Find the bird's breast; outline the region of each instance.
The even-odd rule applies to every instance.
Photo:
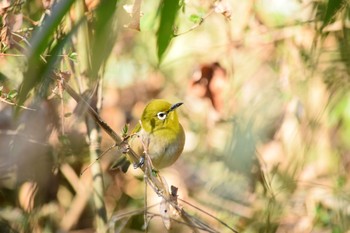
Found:
[[[169,166],[175,162],[183,151],[184,144],[185,140],[185,136],[184,131],[181,125],[179,129],[175,130],[164,128],[149,133],[142,129],[139,133],[139,139],[142,140],[142,146],[146,146],[149,155],[155,168],[160,169]]]

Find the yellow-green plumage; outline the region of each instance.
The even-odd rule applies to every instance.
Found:
[[[130,145],[133,150],[140,155],[142,155],[146,147],[148,153],[155,168],[159,169],[170,166],[177,160],[181,153],[182,153],[185,141],[185,134],[183,128],[178,119],[178,116],[175,109],[183,103],[179,103],[172,105],[167,101],[160,99],[155,99],[148,103],[144,110],[139,123],[135,127],[133,131],[136,136],[130,140]]]

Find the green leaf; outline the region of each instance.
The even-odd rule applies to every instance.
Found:
[[[115,19],[115,14],[117,10],[117,0],[105,0],[100,2],[100,3],[96,10],[96,20],[94,26],[94,32],[95,30],[94,36],[92,40],[92,44],[91,71],[92,71],[91,76],[92,79],[97,79],[99,70],[108,58],[112,50],[113,45],[114,45],[117,34]]]
[[[0,86],[0,96],[1,98],[3,87],[3,86]]]
[[[73,53],[70,53],[68,57],[70,57],[68,58],[75,62],[77,62],[77,53],[75,52],[71,52]]]
[[[7,75],[4,75],[1,71],[0,74],[0,84],[1,82],[5,82],[5,81],[9,79],[5,76]]]
[[[14,97],[15,99],[18,95],[18,94],[17,90],[10,90],[8,94],[6,95],[6,99],[10,100],[14,100]]]
[[[128,134],[129,125],[127,124],[125,124],[122,130],[122,137],[125,138]]]
[[[346,1],[347,0],[328,0],[328,2],[325,15],[323,22],[323,24],[321,28],[322,29],[329,24],[335,19],[336,14],[338,14],[342,9],[344,5],[345,7]]]
[[[198,15],[194,14],[192,14],[189,19],[190,19],[190,21],[197,24],[201,22],[202,21],[202,17]]]
[[[174,35],[174,26],[177,15],[180,8],[180,3],[179,5],[180,0],[163,0],[160,11],[160,22],[159,27],[157,33],[157,53],[159,61],[160,64],[161,62],[163,57]]]
[[[50,40],[51,40],[54,33],[61,21],[64,16],[68,13],[71,6],[74,2],[74,0],[62,0],[60,1],[56,1],[56,4],[52,7],[50,15],[46,15],[41,26],[36,29],[30,41],[31,46],[28,55],[27,53],[28,64],[28,68],[24,75],[24,79],[20,87],[19,92],[19,96],[18,105],[22,105],[27,98],[28,94],[42,79],[42,71],[45,65],[40,57],[48,46]]]
[[[44,96],[46,95],[48,87],[53,81],[51,78],[52,74],[52,71],[55,69],[56,65],[62,58],[60,55],[65,45],[66,45],[72,40],[70,40],[73,35],[77,30],[81,24],[84,19],[81,19],[81,20],[77,22],[68,34],[57,40],[56,44],[54,46],[51,50],[50,52],[50,56],[48,57],[47,62],[41,69],[41,82],[39,90],[39,95],[43,97]]]

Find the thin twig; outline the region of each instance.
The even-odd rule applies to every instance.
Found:
[[[99,160],[106,154],[111,150],[117,146],[117,144],[116,146],[115,144],[111,146],[101,154],[93,161],[85,168],[84,168],[80,174],[80,175],[84,175],[82,174],[88,169],[96,162]]]
[[[26,39],[25,37],[20,35],[20,34],[13,32],[11,32],[12,35],[17,37],[23,41],[24,41],[26,45],[30,47],[30,44],[28,40],[27,41],[27,37]]]
[[[148,229],[148,225],[147,218],[148,220],[147,209],[148,205],[147,200],[147,184],[146,179],[148,179],[146,173],[144,175],[144,181],[145,179],[144,186],[144,197],[145,195],[144,200],[144,225],[145,233],[147,233]]]
[[[4,53],[0,53],[0,57],[6,57],[4,56],[13,57],[24,57],[27,55],[21,54],[16,54]]]
[[[218,218],[208,212],[207,212],[184,200],[179,198],[176,198],[179,200],[194,208],[199,211],[209,216],[217,221],[232,231],[232,232],[237,233],[238,233],[238,231],[232,228],[227,224]]]
[[[219,233],[219,231],[214,230],[207,226],[207,227],[200,226],[196,226],[195,225],[196,229],[205,231],[211,233]],[[175,218],[170,218],[171,220],[181,224],[185,225],[189,227],[193,227],[193,225],[190,225],[186,222],[178,220]],[[152,218],[155,217],[162,217],[161,215],[156,213],[148,212],[148,215],[152,217]]]
[[[19,105],[15,103],[10,102],[4,98],[2,97],[0,97],[0,101],[10,105],[18,107],[23,109],[32,111],[36,111],[36,109],[31,108],[23,106],[24,105]]]
[[[21,39],[23,41],[24,41],[26,45],[27,45],[30,49],[31,45],[27,39],[27,38],[24,37],[17,33],[13,32],[11,32],[12,35],[17,37]],[[42,59],[44,63],[47,63],[47,60],[45,58],[42,54],[40,54],[40,58]]]
[[[60,99],[61,111],[61,134],[64,135],[65,135],[65,118],[64,113],[65,107],[64,109],[63,93],[63,88],[60,82],[57,83],[58,91],[58,95]]]
[[[82,102],[86,105],[90,114],[96,121],[112,138],[112,139],[118,143],[121,143],[122,141],[120,137],[100,118],[98,114],[83,97],[74,91],[75,90],[71,88],[69,84],[67,84],[64,80],[60,80],[62,83],[62,85],[67,92],[71,97],[77,101],[77,103]]]
[[[204,20],[211,15],[214,11],[215,10],[212,10],[204,16],[200,18],[200,21],[196,24],[192,26],[192,27],[185,31],[178,33],[174,33],[174,35],[172,36],[176,37],[182,35],[183,35],[192,31],[196,29],[203,24]]]

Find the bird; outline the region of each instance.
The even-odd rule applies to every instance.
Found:
[[[135,168],[142,166],[144,161],[144,153],[148,154],[151,160],[153,167],[157,170],[171,166],[180,156],[183,150],[185,142],[185,133],[183,127],[179,121],[176,109],[182,105],[182,102],[172,104],[163,99],[152,99],[146,106],[143,111],[141,118],[138,123],[131,132],[131,138],[129,142],[130,146],[141,158],[140,162],[134,165]],[[131,163],[127,155],[121,155],[123,156],[112,165],[111,169],[121,168],[122,172],[127,172],[128,168]]]

